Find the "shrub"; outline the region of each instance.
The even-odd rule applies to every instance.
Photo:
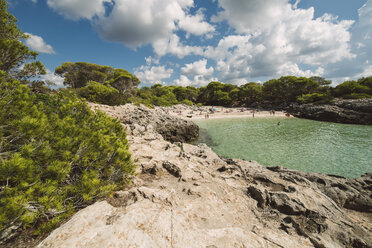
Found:
[[[372,89],[367,86],[359,84],[358,82],[354,81],[347,81],[337,86],[336,86],[334,90],[335,91],[335,95],[338,97],[348,98],[349,97],[353,94],[364,94],[371,95],[372,93]]]
[[[372,98],[372,95],[371,95],[364,93],[353,93],[349,95],[344,95],[343,98],[348,99],[357,99]]]
[[[191,101],[186,99],[184,100],[180,103],[188,105],[188,106],[192,106],[195,104]]]
[[[303,104],[310,103],[328,103],[333,98],[328,95],[329,94],[319,93],[314,93],[310,94],[304,94],[300,97],[297,98],[297,100],[298,102]]]
[[[73,92],[65,90],[53,95],[43,95],[31,92],[27,86],[21,84],[17,81],[7,82],[0,82],[0,219],[0,232],[13,225],[27,227],[34,226],[42,230],[46,228],[52,228],[78,209],[85,206],[117,189],[122,188],[129,181],[128,176],[134,175],[134,165],[132,164],[125,132],[119,122],[106,116],[101,112],[94,113]]]
[[[105,85],[94,81],[89,81],[86,86],[78,89],[77,91],[78,95],[92,102],[110,105],[119,105],[123,103],[123,98],[120,94],[118,90],[114,88],[109,85]]]

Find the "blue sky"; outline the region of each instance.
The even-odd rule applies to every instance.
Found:
[[[31,36],[25,43],[33,49],[39,52],[39,58],[49,70],[45,78],[61,84],[63,80],[52,73],[56,67],[67,61],[75,62],[82,61],[126,69],[139,77],[143,86],[157,83],[201,86],[215,80],[227,83],[241,84],[252,81],[261,82],[284,75],[307,76],[321,76],[332,80],[335,84],[348,80],[372,75],[372,0],[198,0],[9,0],[9,11],[16,16],[20,28]]]

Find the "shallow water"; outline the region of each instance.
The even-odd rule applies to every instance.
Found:
[[[357,177],[367,172],[372,172],[372,126],[342,124],[293,118],[246,118],[240,119],[199,120],[194,122],[200,126],[200,137],[198,143],[207,143],[219,156],[230,158],[237,158],[256,161],[265,166],[281,166],[306,172],[316,172],[351,177]],[[280,120],[280,126],[276,125]]]

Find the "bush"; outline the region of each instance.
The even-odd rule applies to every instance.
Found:
[[[191,101],[186,99],[184,100],[180,103],[188,105],[188,106],[192,106],[195,104]]]
[[[327,94],[321,93],[314,93],[310,94],[304,94],[300,97],[297,98],[297,100],[298,102],[303,104],[312,103],[327,103],[331,101],[332,99],[332,97]]]
[[[0,82],[0,219],[0,233],[12,225],[27,227],[33,226],[41,230],[52,228],[73,212],[122,187],[129,181],[128,176],[134,175],[134,165],[132,164],[125,132],[119,122],[106,116],[101,112],[94,113],[73,92],[65,90],[53,95],[43,95],[31,92],[27,86],[21,84],[17,81],[7,82]]]
[[[118,90],[114,88],[109,85],[105,85],[94,81],[89,81],[86,86],[78,89],[77,91],[78,95],[92,102],[110,105],[119,105],[123,103],[124,103],[124,101],[123,97],[119,92]]]
[[[343,98],[348,99],[357,99],[372,98],[372,95],[371,95],[364,93],[353,93],[349,95],[344,95]]]
[[[371,95],[372,93],[372,89],[367,86],[359,84],[358,82],[354,81],[348,81],[336,86],[334,90],[336,96],[339,97],[348,98],[352,96],[354,94],[362,94]]]

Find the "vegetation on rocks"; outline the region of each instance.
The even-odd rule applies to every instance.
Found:
[[[28,88],[17,81],[6,82],[2,81],[0,91],[0,142],[0,230],[2,231],[12,225],[20,225],[27,227],[36,225],[49,226],[57,223],[77,209],[85,206],[98,198],[106,195],[114,190],[124,186],[125,177],[134,173],[125,133],[120,123],[108,117],[100,112],[94,113],[80,100],[72,93],[68,91],[63,91],[52,96],[32,93]]]
[[[53,92],[41,82],[32,82],[28,80],[43,73],[43,65],[37,61],[30,64],[24,64],[27,60],[36,58],[37,53],[30,51],[20,40],[28,37],[17,27],[15,18],[7,12],[6,2],[0,0],[0,57],[0,78],[0,243],[13,237],[14,233],[22,229],[31,227],[37,234],[44,230],[52,228],[75,211],[120,188],[124,187],[134,173],[134,168],[129,151],[125,132],[119,122],[98,111],[94,112],[90,110],[85,102],[79,99],[75,92],[70,89],[64,89]],[[119,94],[119,90],[108,86],[97,87],[97,83],[92,82],[87,85],[86,91],[93,90],[100,99],[111,101],[111,95]],[[125,72],[114,70],[112,77],[107,80],[112,84],[120,84]],[[83,88],[79,94],[86,93]]]

